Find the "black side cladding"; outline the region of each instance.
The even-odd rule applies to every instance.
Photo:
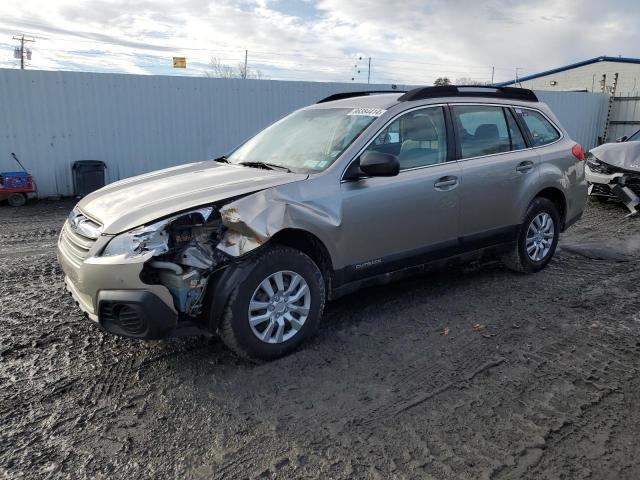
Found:
[[[448,85],[442,86],[421,87],[412,90],[400,97],[397,101],[409,101],[445,97],[475,97],[498,98],[535,102],[539,101],[534,92],[528,89],[509,87],[479,86]]]

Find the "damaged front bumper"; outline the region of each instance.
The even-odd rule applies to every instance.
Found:
[[[625,171],[601,162],[593,162],[585,164],[585,177],[589,184],[588,195],[613,199],[623,202],[632,215],[637,214],[640,210],[640,174]]]
[[[205,207],[176,215],[117,235],[104,235],[98,222],[88,218],[75,208],[61,232],[58,244],[58,260],[65,274],[65,283],[67,290],[87,317],[105,331],[118,335],[141,339],[156,339],[215,331],[223,308],[240,275],[247,271],[245,254],[258,247],[260,243],[222,225],[217,208]],[[217,313],[214,319],[210,314],[213,310]]]
[[[135,262],[125,262],[116,257],[91,257],[80,263],[73,256],[64,240],[60,241],[58,251],[58,259],[64,273],[66,289],[86,316],[104,331],[121,336],[143,339],[159,339],[182,334],[193,330],[194,325],[180,321],[179,314],[173,306],[172,296],[167,288],[161,285],[150,285],[141,281],[140,276],[145,259]]]

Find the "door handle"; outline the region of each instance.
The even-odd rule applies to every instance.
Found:
[[[520,173],[527,173],[533,170],[534,166],[533,162],[529,161],[523,161],[516,167],[516,171]]]
[[[451,190],[455,188],[458,184],[458,178],[454,176],[446,176],[442,177],[435,182],[434,187],[436,190],[445,191]]]

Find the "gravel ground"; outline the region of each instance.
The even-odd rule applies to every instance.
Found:
[[[55,258],[56,235],[72,204],[67,202],[41,202],[18,209],[0,208],[0,478],[349,478],[640,479],[640,376],[640,218],[626,218],[623,207],[590,203],[584,219],[563,236],[560,250],[546,270],[534,275],[514,275],[495,263],[454,268],[353,294],[329,305],[319,333],[304,349],[278,361],[255,366],[236,357],[215,338],[193,338],[159,342],[138,342],[104,335],[83,318],[63,289],[62,275]]]

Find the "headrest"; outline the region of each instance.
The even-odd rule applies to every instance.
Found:
[[[401,123],[403,140],[428,141],[438,140],[438,136],[433,124],[433,122],[431,118],[425,115],[408,115],[403,118]]]
[[[477,127],[474,135],[476,139],[489,140],[499,139],[499,133],[497,125],[493,124],[482,124]]]

